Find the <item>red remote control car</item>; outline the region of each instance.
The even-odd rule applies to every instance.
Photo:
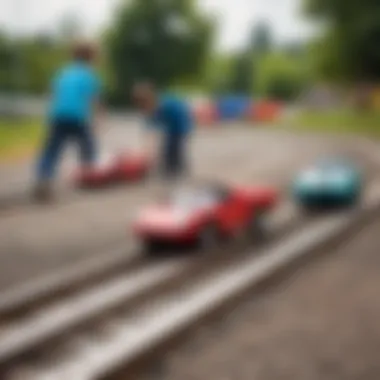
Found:
[[[215,248],[219,243],[219,238],[238,236],[245,233],[256,237],[262,226],[262,218],[277,204],[277,194],[275,190],[267,187],[250,186],[242,187],[209,184],[197,186],[186,189],[177,190],[157,205],[153,205],[143,210],[136,220],[134,227],[136,233],[149,252],[153,250],[158,246],[169,243],[178,243],[186,245],[197,243],[202,250]]]
[[[74,181],[77,186],[83,188],[97,188],[123,182],[136,181],[143,179],[148,174],[151,167],[151,161],[145,156],[137,154],[126,153],[124,154],[120,154],[106,160],[102,163],[89,170],[80,170],[76,173]]]

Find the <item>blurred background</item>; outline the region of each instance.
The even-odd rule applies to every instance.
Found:
[[[132,340],[140,351],[138,334],[145,338],[145,322],[156,326],[161,314],[135,313],[136,306],[157,305],[171,314],[165,303],[168,292],[179,286],[172,305],[187,299],[181,291],[197,283],[203,300],[203,280],[214,279],[233,264],[257,258],[234,255],[230,261],[207,255],[195,266],[193,261],[148,261],[141,254],[132,226],[138,211],[154,198],[156,188],[146,183],[97,192],[71,191],[73,166],[68,165],[59,185],[62,197],[48,207],[37,207],[29,200],[34,171],[31,167],[47,131],[46,113],[53,76],[70,61],[73,44],[84,39],[98,45],[101,54],[97,64],[104,83],[103,96],[108,114],[101,121],[99,144],[109,156],[141,142],[142,123],[132,106],[131,90],[136,82],[150,80],[163,92],[174,93],[189,101],[198,126],[189,153],[196,177],[247,184],[262,183],[279,190],[281,200],[268,223],[268,245],[274,243],[293,252],[308,239],[330,229],[330,218],[315,218],[287,196],[297,173],[317,159],[334,155],[350,158],[359,168],[365,185],[364,210],[379,210],[380,189],[379,172],[380,162],[379,145],[380,121],[380,0],[0,0],[0,269],[0,379],[8,359],[30,357],[32,368],[43,356],[48,367],[73,362],[87,365],[88,352],[75,350],[77,334],[102,350],[102,326],[111,327],[111,341],[119,335],[112,329],[124,320],[132,332]],[[321,247],[339,253],[313,267],[304,266],[279,289],[259,297],[252,294],[250,308],[233,314],[220,315],[220,325],[207,336],[215,339],[210,347],[199,349],[204,343],[202,336],[171,366],[153,366],[151,379],[311,379],[378,380],[380,343],[379,315],[379,219],[356,234],[342,236],[343,247]],[[82,375],[60,375],[59,379],[91,379]],[[339,223],[356,217],[354,209],[342,219],[334,214]],[[42,379],[23,375],[9,379]],[[94,363],[106,357],[96,353]],[[318,178],[316,182],[323,189],[326,183]],[[355,225],[365,225],[361,217]],[[172,368],[172,377],[164,372]],[[19,367],[17,360],[9,365]],[[226,259],[230,249],[226,243]]]
[[[212,124],[217,119],[243,119],[248,122],[276,120],[291,126],[303,128],[365,130],[375,132],[379,125],[380,89],[378,84],[380,73],[380,23],[380,7],[374,2],[355,3],[344,0],[226,0],[107,0],[85,1],[51,0],[1,0],[0,9],[0,153],[3,158],[19,156],[34,148],[40,139],[41,127],[40,117],[43,113],[51,77],[67,60],[70,45],[79,38],[94,41],[101,47],[102,57],[100,67],[105,84],[105,98],[111,110],[128,111],[130,88],[135,81],[142,79],[153,80],[162,90],[177,92],[187,97],[192,103],[200,124]]]

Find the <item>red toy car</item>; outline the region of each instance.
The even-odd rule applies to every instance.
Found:
[[[143,179],[149,172],[151,165],[150,160],[145,156],[137,154],[126,153],[117,155],[113,158],[109,158],[102,163],[97,165],[95,168],[87,171],[81,170],[77,173],[76,173],[74,181],[77,186],[83,188],[96,188],[123,182],[135,181]]]
[[[270,188],[253,186],[249,187],[239,187],[210,184],[198,186],[188,189],[178,190],[159,204],[146,208],[138,217],[134,226],[135,232],[145,245],[146,250],[151,251],[163,243],[180,243],[186,245],[196,243],[203,249],[211,249],[217,246],[221,237],[238,236],[243,232],[256,237],[262,226],[262,217],[277,204],[277,192]]]

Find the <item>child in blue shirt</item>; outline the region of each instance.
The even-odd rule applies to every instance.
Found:
[[[193,122],[191,112],[187,104],[180,99],[173,97],[166,97],[160,98],[153,87],[149,84],[145,83],[137,85],[134,89],[134,98],[138,106],[147,117],[149,127],[158,132],[161,138],[161,149],[159,156],[163,175],[167,178],[171,178],[180,176],[188,169],[187,152],[187,146],[193,127]]]
[[[69,142],[76,143],[79,147],[81,163],[85,166],[90,166],[94,162],[96,154],[94,131],[94,117],[99,104],[99,100],[101,89],[100,81],[93,67],[96,55],[95,51],[90,45],[80,44],[73,49],[73,60],[67,66],[60,70],[52,82],[51,97],[48,113],[49,129],[39,162],[37,172],[37,183],[35,195],[39,199],[44,200],[52,196],[52,183],[56,173],[56,168],[63,150]]]

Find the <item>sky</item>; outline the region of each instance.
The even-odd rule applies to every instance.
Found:
[[[315,29],[300,14],[301,0],[198,0],[199,4],[208,14],[215,15],[218,21],[217,46],[219,50],[234,50],[244,46],[251,30],[252,26],[263,20],[270,22],[276,40],[280,42],[298,40],[304,40],[315,33]],[[75,14],[83,23],[85,35],[91,36],[102,30],[111,21],[118,3],[125,0],[0,0],[0,25],[14,32],[26,34],[38,31],[52,31],[65,14]]]

